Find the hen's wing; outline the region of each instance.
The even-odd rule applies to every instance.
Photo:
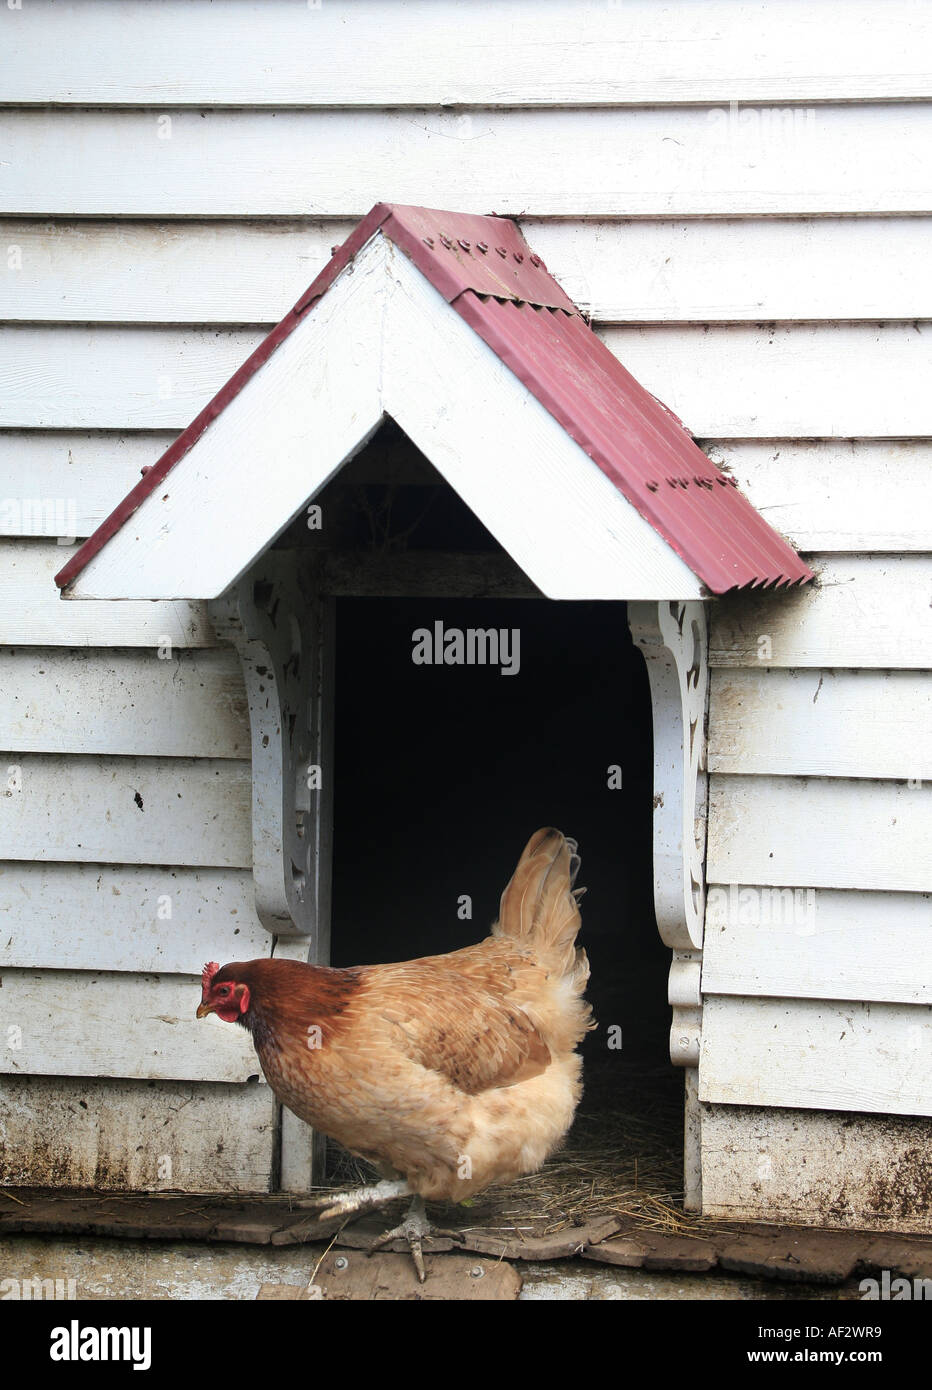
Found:
[[[390,1027],[394,1046],[422,1066],[445,1076],[467,1095],[512,1085],[541,1074],[551,1063],[550,1048],[514,998],[516,980],[533,967],[524,953],[501,942],[491,940],[450,955],[370,968],[366,1004]]]

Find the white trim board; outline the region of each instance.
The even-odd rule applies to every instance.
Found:
[[[700,581],[536,399],[410,262],[378,233],[134,514],[76,578],[68,597],[105,599],[216,598],[238,579],[283,528],[369,438],[386,414],[393,416],[545,596],[557,599],[684,599],[701,597]]]

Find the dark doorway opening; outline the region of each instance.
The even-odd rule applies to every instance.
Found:
[[[676,1202],[682,1186],[682,1078],[669,1061],[668,951],[659,939],[653,912],[651,852],[652,770],[651,702],[644,661],[630,638],[624,605],[521,599],[345,599],[336,600],[336,663],[332,960],[335,966],[387,961],[454,950],[483,938],[497,914],[498,900],[528,837],[541,825],[553,824],[578,839],[582,861],[578,883],[586,885],[581,939],[593,968],[588,994],[600,1027],[584,1041],[585,1093],[566,1151],[584,1166],[596,1149],[606,1166],[616,1151],[628,1188],[651,1182]],[[414,632],[442,627],[518,629],[521,668],[511,676],[492,666],[414,664]],[[472,898],[472,920],[457,916],[462,895]],[[622,1050],[609,1047],[610,1028],[621,1028]],[[611,767],[621,767],[621,789],[609,787]]]

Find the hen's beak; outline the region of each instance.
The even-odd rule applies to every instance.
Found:
[[[196,1018],[199,1020],[205,1017],[213,1011],[213,1006],[206,1002],[202,1002],[198,1007],[196,1013]]]

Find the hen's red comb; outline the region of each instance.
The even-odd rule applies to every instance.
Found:
[[[220,968],[219,963],[215,962],[208,962],[203,966],[202,977],[202,991],[206,993],[213,978]]]

